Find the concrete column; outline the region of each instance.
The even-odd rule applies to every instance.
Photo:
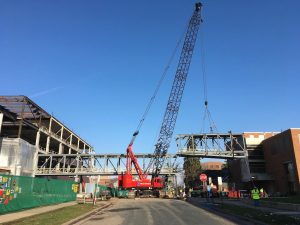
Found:
[[[60,143],[59,146],[59,150],[58,154],[62,154],[63,152],[64,147],[62,143]],[[57,170],[59,170],[60,166],[60,164],[57,164],[56,169]]]
[[[1,136],[1,131],[3,120],[3,113],[0,112],[0,134]]]
[[[40,130],[38,130],[36,136],[36,140],[35,144],[36,150],[34,156],[33,170],[34,172],[32,176],[35,177],[36,171],[37,171],[38,163],[38,152],[40,148],[39,146],[40,138]]]
[[[46,154],[48,154],[50,149],[49,150],[50,146],[50,136],[47,137],[46,150]]]
[[[62,142],[61,144],[60,142],[59,147],[59,154],[63,154],[64,147]]]
[[[86,153],[85,149],[86,147],[85,142],[84,144],[84,148],[83,146],[84,152],[85,153]]]
[[[79,152],[79,147],[80,141],[78,137],[77,148],[77,155]]]
[[[63,134],[64,128],[62,126],[61,131],[60,139],[62,140],[63,138]]]
[[[71,134],[70,141],[70,146],[72,146],[72,142],[73,134]],[[69,147],[69,154],[71,154],[71,149],[73,148]]]
[[[59,149],[58,154],[63,154],[64,148],[63,143],[61,142],[59,144]],[[64,132],[63,125],[61,128],[60,139],[62,142],[63,136],[63,130]],[[60,168],[60,164],[58,164],[56,168],[58,170]]]
[[[52,124],[52,117],[50,118],[49,127],[49,131],[51,134],[52,130],[51,132]]]
[[[52,117],[50,118],[49,127],[49,134],[48,135],[50,136],[47,137],[46,148],[46,153],[48,154],[49,153],[50,141],[51,132],[52,122]]]
[[[39,149],[40,135],[40,131],[38,131],[36,137],[36,139],[35,146]]]
[[[46,148],[46,154],[50,153],[49,152],[50,142],[50,136],[47,137]]]

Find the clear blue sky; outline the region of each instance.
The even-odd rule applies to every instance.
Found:
[[[1,0],[0,5],[0,59],[1,95],[24,95],[31,96],[33,100],[68,126],[93,145],[98,153],[114,152],[124,152],[138,121],[175,46],[185,27],[194,7],[194,1],[183,0],[161,1],[85,1]],[[204,1],[203,15],[204,23],[201,28],[204,35],[205,61],[210,109],[219,130],[226,132],[230,130],[235,132],[254,131],[278,131],[293,127],[300,127],[300,94],[299,90],[300,78],[300,1],[296,0],[281,1],[263,0],[243,1],[237,0],[217,1]],[[197,133],[201,130],[203,113],[203,91],[200,48],[200,43],[198,39],[176,127],[175,133]],[[142,130],[134,148],[135,152],[152,152],[165,108],[178,58],[176,58]],[[169,152],[175,152],[174,143]]]

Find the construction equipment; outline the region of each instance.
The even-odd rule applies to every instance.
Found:
[[[167,153],[171,141],[181,101],[187,77],[198,32],[201,20],[201,13],[202,3],[195,3],[195,9],[189,22],[184,41],[180,57],[172,87],[163,119],[154,153],[155,157],[151,160],[146,170],[147,171],[142,171],[133,152],[132,147],[141,126],[157,92],[158,88],[155,90],[154,95],[151,99],[141,120],[136,132],[133,135],[127,150],[127,157],[126,172],[119,176],[119,187],[126,189],[134,188],[141,189],[160,189],[164,187],[164,179],[158,176],[163,165],[164,161],[164,157]],[[138,175],[138,180],[133,179],[132,170],[132,163]],[[151,167],[152,169],[152,179],[147,178],[149,174],[148,172]]]

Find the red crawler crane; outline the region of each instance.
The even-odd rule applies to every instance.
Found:
[[[133,135],[132,139],[127,149],[127,159],[126,172],[118,177],[120,187],[127,189],[135,188],[142,189],[160,189],[164,187],[164,183],[162,178],[158,176],[163,165],[164,161],[164,157],[167,153],[173,133],[179,109],[188,72],[190,65],[195,44],[201,20],[201,11],[202,3],[195,3],[195,9],[190,20],[185,36],[184,42],[176,72],[166,109],[163,119],[157,143],[155,146],[154,156],[150,161],[148,168],[143,172],[139,165],[135,156],[132,150],[132,147],[135,139],[139,132],[139,129],[144,120],[147,113],[154,99],[158,89],[155,90],[154,95],[151,99],[149,104],[137,130]],[[138,175],[139,179],[137,180],[133,179],[132,170],[132,164],[133,164]],[[148,179],[148,170],[152,167],[152,179]]]
[[[138,132],[134,133],[133,137],[127,149],[127,154],[126,171],[125,173],[119,176],[119,187],[121,187],[124,189],[137,188],[142,189],[163,188],[163,179],[159,177],[156,177],[156,178],[152,180],[148,178],[148,174],[144,173],[143,172],[143,171],[139,165],[137,159],[134,154],[132,150],[132,146],[135,139],[138,133],[136,133]],[[132,171],[132,164],[133,164],[139,178],[138,180],[134,180],[133,178]]]

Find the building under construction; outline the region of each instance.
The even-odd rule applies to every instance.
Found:
[[[26,96],[0,96],[0,172],[12,175],[37,176],[50,176],[54,177],[61,176],[92,176],[96,175],[107,176],[114,176],[124,173],[126,154],[95,154],[93,147],[56,118],[48,113]],[[165,162],[160,174],[174,176],[176,173],[176,155],[167,154],[163,157]],[[156,156],[152,154],[136,154],[135,157],[141,161],[143,170],[149,160],[153,159]],[[133,172],[135,176],[137,172]]]
[[[75,154],[84,153],[89,154],[93,152],[93,147],[84,140],[81,137],[66,126],[56,118],[48,113],[26,96],[0,96],[0,172],[15,175],[35,176],[36,165],[44,162],[37,162],[39,154],[47,154],[51,153],[60,154]]]

